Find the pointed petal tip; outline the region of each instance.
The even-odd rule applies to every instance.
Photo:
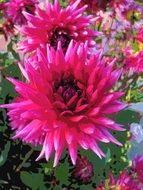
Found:
[[[57,165],[57,163],[54,163],[53,165],[54,169]]]
[[[114,143],[112,140],[111,142],[117,145],[122,147],[124,145],[121,143],[116,139],[114,139]]]
[[[76,159],[78,158],[73,159],[75,158],[71,157],[72,164],[75,165],[76,163]]]
[[[53,165],[53,167],[56,167],[58,164],[59,159],[55,157]]]
[[[62,50],[62,46],[61,41],[58,41],[57,50]]]
[[[1,103],[0,108],[7,108],[9,104],[2,104]]]
[[[41,151],[39,155],[36,159],[35,161],[37,162],[38,161],[44,156],[44,151]]]
[[[123,144],[119,142],[118,144],[119,146],[123,146]]]
[[[12,141],[13,140],[17,139],[17,135],[16,134],[12,137]]]
[[[30,14],[31,16],[31,14],[25,11],[22,11],[22,14],[27,18],[26,16]]]
[[[40,160],[39,156],[38,156],[35,161],[38,162]]]
[[[13,26],[17,29],[15,30],[22,31],[22,27],[18,26],[19,25],[15,25]]]
[[[6,77],[6,79],[12,83],[14,83],[15,79],[11,77]]]

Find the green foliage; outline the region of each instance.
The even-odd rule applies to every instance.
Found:
[[[141,89],[136,88],[134,89],[129,89],[126,97],[127,102],[142,102],[143,100],[143,93],[139,90]]]
[[[67,3],[67,1],[65,0],[61,0],[60,2],[62,7],[66,7]]]
[[[134,51],[134,52],[138,52],[139,51],[139,47],[137,42],[135,41],[132,45],[132,47]]]
[[[10,141],[9,141],[5,144],[4,149],[0,154],[0,167],[4,164],[5,164],[6,161],[8,156],[8,153],[10,149]]]
[[[68,3],[67,0],[60,0],[60,4],[62,7],[66,7],[67,3]],[[54,3],[54,0],[49,0],[53,3]]]
[[[44,183],[43,178],[44,177],[43,174],[39,173],[31,173],[24,171],[22,171],[20,175],[22,181],[25,185],[29,187],[33,190],[46,190],[46,187]]]
[[[54,173],[58,180],[60,181],[60,185],[63,184],[64,184],[68,185],[69,183],[68,179],[69,171],[69,164],[67,158],[64,163],[60,164],[59,165],[57,168],[56,167]]]
[[[9,97],[14,98],[16,96],[16,92],[13,85],[5,78],[8,77],[12,76],[16,78],[21,79],[21,74],[17,64],[12,64],[10,65],[3,71],[3,75],[1,80],[2,80],[0,85],[1,91],[0,96],[1,100],[0,102],[3,103],[5,102],[2,102],[6,100],[4,99],[8,96],[11,96]]]
[[[15,43],[18,41],[18,37],[16,38],[11,39],[11,40],[8,45],[7,48],[8,51],[11,52],[12,55],[14,59],[20,61],[19,54],[15,51],[16,50],[12,47],[17,44]]]

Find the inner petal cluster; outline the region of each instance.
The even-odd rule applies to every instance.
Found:
[[[56,51],[59,40],[61,43],[62,48],[64,51],[64,49],[66,50],[71,40],[71,38],[67,31],[63,30],[65,29],[63,29],[59,28],[55,29],[51,36],[50,40],[50,44]]]
[[[65,110],[75,111],[77,107],[82,105],[87,104],[87,99],[84,88],[84,83],[83,85],[80,81],[76,80],[74,76],[72,75],[68,75],[70,76],[62,76],[60,80],[55,81],[53,86],[54,94],[54,100],[56,101],[55,103],[60,101],[65,106],[61,106],[60,109]]]

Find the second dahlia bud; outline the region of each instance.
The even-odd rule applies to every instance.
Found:
[[[87,182],[89,182],[94,174],[93,171],[93,166],[88,160],[86,156],[81,156],[83,157],[78,157],[77,160],[75,167],[73,171],[73,176],[76,178],[78,178],[82,181],[86,183]]]

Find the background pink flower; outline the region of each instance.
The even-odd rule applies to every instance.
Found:
[[[130,176],[126,170],[125,170],[123,171],[122,171],[117,180],[116,180],[111,172],[109,180],[110,181],[106,182],[106,186],[105,188],[105,184],[103,184],[95,190],[105,190],[107,186],[108,186],[109,190],[141,190],[141,187],[135,179],[133,179],[131,175]],[[108,182],[108,185],[107,184]]]
[[[57,47],[58,42],[61,41],[62,47],[65,52],[69,44],[72,39],[76,42],[84,42],[88,41],[88,45],[91,46],[95,45],[95,40],[94,42],[93,38],[97,33],[97,32],[88,27],[94,22],[93,16],[89,15],[87,17],[84,13],[86,6],[84,6],[81,8],[77,8],[79,1],[76,0],[75,3],[70,3],[67,7],[63,8],[59,6],[59,0],[55,0],[54,5],[48,1],[47,0],[46,10],[42,10],[41,8],[37,6],[36,13],[36,15],[34,16],[28,13],[24,13],[24,14],[28,21],[28,26],[24,26],[21,30],[20,28],[21,33],[25,36],[23,41],[24,42],[20,43],[20,48],[25,52],[32,51],[41,46],[45,46],[46,44],[50,44],[55,50]]]
[[[82,157],[79,156],[77,159],[76,165],[74,166],[73,171],[73,176],[75,179],[79,179],[85,183],[90,182],[92,177],[93,177],[94,172],[93,171],[93,165],[88,161],[87,157],[84,156]]]
[[[139,42],[143,43],[143,28],[140,28],[140,29],[137,34],[137,37],[136,37]]]
[[[124,52],[125,57],[124,60],[124,64],[126,69],[128,69],[132,70],[137,73],[138,73],[138,74],[143,72],[143,50],[140,50],[136,52],[133,52],[135,51],[129,48],[126,48]]]
[[[37,4],[37,0],[10,0],[9,2],[5,3],[5,17],[7,17],[13,24],[20,25],[20,26],[27,23],[26,19],[22,12],[23,11],[30,12],[28,13],[34,14],[35,10],[35,5]]]
[[[137,177],[142,184],[143,184],[143,156],[139,156],[139,155],[135,157],[133,161],[133,168],[136,173],[137,173]]]

